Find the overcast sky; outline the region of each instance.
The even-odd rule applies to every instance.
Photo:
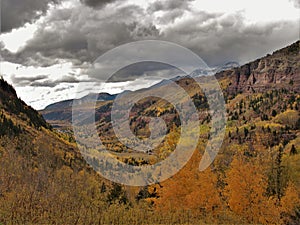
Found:
[[[242,64],[265,55],[290,44],[299,39],[300,0],[157,0],[21,0],[1,0],[1,34],[0,38],[1,66],[0,71],[2,76],[15,86],[18,94],[24,101],[37,109],[41,109],[50,103],[75,97],[79,81],[88,83],[95,80],[95,76],[87,72],[95,60],[104,53],[120,45],[139,40],[160,40],[173,42],[189,49],[198,55],[211,67],[217,66],[233,61]],[[133,90],[154,84],[163,78],[178,75],[178,71],[161,64],[155,65],[140,64],[119,73],[111,84],[103,86],[100,91],[115,93],[128,89]]]

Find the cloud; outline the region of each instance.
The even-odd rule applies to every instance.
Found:
[[[48,55],[44,55],[39,52],[35,52],[30,49],[23,50],[15,53],[13,53],[6,49],[5,46],[0,44],[0,56],[1,60],[5,60],[5,61],[26,66],[43,67],[48,67],[57,64],[58,64],[62,61],[58,58],[52,58],[46,56]]]
[[[12,63],[10,67],[2,68],[3,73],[10,78],[24,99],[32,102],[32,95],[42,95],[45,90],[51,90],[50,97],[45,95],[42,100],[33,104],[39,108],[45,104],[67,98],[67,93],[74,93],[78,82],[86,82],[86,87],[95,88],[91,83],[105,80],[103,74],[110,70],[106,68],[88,74],[89,69],[98,56],[120,45],[130,42],[150,39],[174,42],[188,48],[197,54],[210,66],[222,65],[230,61],[236,61],[241,64],[260,57],[275,50],[285,46],[299,39],[299,20],[294,18],[295,10],[300,7],[300,0],[291,0],[282,4],[286,10],[294,10],[289,17],[285,18],[289,11],[279,15],[275,9],[278,5],[264,4],[269,6],[267,14],[261,9],[256,19],[256,10],[248,8],[250,4],[232,2],[232,10],[230,4],[217,4],[215,8],[214,3],[200,5],[200,1],[178,0],[149,1],[97,0],[2,0],[1,11],[2,32],[9,32],[15,28],[21,27],[28,23],[33,23],[40,18],[33,26],[37,26],[37,30],[29,40],[15,53],[11,52],[0,41],[0,56],[2,61]],[[182,74],[172,67],[156,64],[142,63],[127,67],[119,71],[111,79],[107,91],[121,90],[128,88],[133,89],[150,85],[154,81]],[[138,52],[138,49],[132,49],[132,52],[127,52],[104,64],[108,67]],[[156,53],[166,57],[174,57],[175,64],[178,53],[171,53],[162,49],[158,52],[149,50],[150,55]],[[24,71],[15,71],[16,64],[23,65]],[[65,63],[70,66],[65,68]]]
[[[79,79],[75,77],[70,75],[65,75],[67,76],[63,76],[62,78],[57,80],[57,82],[62,83],[79,83],[80,81]]]
[[[47,80],[43,81],[35,81],[30,83],[29,86],[36,87],[50,87],[52,88],[57,86],[58,85],[57,83],[52,81],[53,80]]]
[[[299,38],[298,33],[299,21],[280,21],[256,23],[248,23],[244,17],[243,12],[239,12],[230,14],[211,14],[203,12],[196,15],[173,26],[167,27],[164,31],[164,38],[187,47],[204,59],[204,61],[210,65],[221,65],[230,61],[236,61],[242,64],[251,60],[255,59],[282,47],[286,46]]]
[[[298,8],[300,8],[300,0],[288,0],[292,2],[293,2],[295,7]]]
[[[149,5],[147,9],[147,13],[149,14],[153,14],[157,12],[163,12],[163,14],[157,18],[158,23],[164,25],[172,23],[177,19],[182,17],[185,13],[187,11],[193,11],[193,10],[190,6],[190,2],[195,1],[193,0],[169,0],[165,1],[156,1]]]
[[[27,23],[32,23],[38,19],[42,16],[45,15],[51,5],[58,4],[66,0],[1,0],[1,32],[5,33],[17,28],[24,26]],[[84,4],[90,7],[99,8],[103,7],[107,4],[117,0],[79,0]]]
[[[172,0],[162,1],[158,0],[160,1],[155,1],[154,3],[150,4],[147,10],[150,13],[161,11],[170,11],[180,9],[187,9],[191,8],[189,6],[190,1],[191,2],[195,0]]]
[[[74,76],[70,75],[66,75],[64,76],[63,76],[59,79],[54,80],[50,79],[49,79],[42,81],[35,81],[30,83],[29,86],[38,87],[55,87],[63,83],[70,84],[74,84],[82,82],[90,82],[94,81],[92,79],[88,79],[84,78],[85,79],[80,79]]]
[[[91,62],[96,59],[99,55],[121,44],[136,40],[156,38],[159,34],[158,29],[150,22],[141,23],[139,19],[144,17],[144,12],[140,7],[132,5],[127,6],[116,9],[102,10],[99,15],[99,11],[78,4],[75,8],[67,9],[61,9],[57,10],[50,16],[45,19],[45,22],[41,24],[33,38],[27,42],[26,46],[14,54],[8,51],[2,45],[1,54],[4,59],[10,62],[17,63],[27,66],[48,66],[60,63],[64,61],[71,61],[75,65],[80,65],[86,62]]]
[[[166,64],[155,62],[141,62],[139,63],[133,64],[126,67],[120,70],[113,75],[108,81],[109,82],[120,82],[133,81],[140,78],[145,78],[162,79],[171,78],[175,76],[182,75],[185,73],[172,66]]]
[[[78,77],[75,77],[75,74],[68,74],[70,75],[65,75],[58,79],[51,79],[51,75],[46,75],[26,76],[21,76],[11,75],[10,77],[12,82],[14,86],[21,87],[27,86],[28,87],[55,87],[63,83],[68,84],[70,87],[70,84],[75,84],[81,82],[91,82],[94,80],[87,78],[83,78],[79,79]]]
[[[159,23],[163,25],[167,25],[171,23],[174,23],[176,19],[178,19],[182,17],[184,15],[185,11],[180,9],[175,9],[166,13],[162,16],[158,18]]]
[[[107,4],[116,1],[114,0],[79,0],[83,3],[91,7],[95,7],[98,8],[103,6]]]
[[[70,86],[62,87],[61,87],[54,89],[54,92],[62,92],[66,90],[68,90],[74,88],[74,85],[68,85]]]
[[[1,32],[10,32],[12,29],[21,27],[27,23],[31,23],[46,13],[49,8],[50,4],[55,4],[59,2],[59,0],[5,0],[1,0]]]
[[[260,57],[273,50],[284,46],[296,40],[298,36],[299,21],[279,21],[248,24],[243,11],[229,13],[211,13],[204,11],[198,11],[191,8],[190,1],[174,0],[167,0],[162,3],[158,0],[145,9],[135,5],[111,5],[109,1],[93,1],[84,3],[89,5],[106,4],[105,8],[94,8],[77,3],[69,8],[59,8],[53,11],[51,15],[47,15],[44,22],[39,27],[33,38],[27,42],[25,46],[16,53],[10,53],[3,45],[0,50],[3,60],[28,66],[48,66],[65,62],[72,62],[74,66],[82,67],[90,64],[105,52],[125,43],[139,40],[152,39],[169,41],[177,43],[192,50],[206,61],[209,65],[213,66],[235,60],[241,64],[247,61]]]
[[[29,77],[25,76],[17,76],[13,75],[11,76],[11,80],[13,84],[13,85],[18,86],[25,86],[30,84],[30,83],[45,79],[47,79],[49,75],[38,75]]]

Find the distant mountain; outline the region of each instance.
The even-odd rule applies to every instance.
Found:
[[[177,81],[185,77],[195,77],[205,75],[213,75],[217,73],[218,72],[223,71],[234,68],[239,66],[240,65],[236,62],[229,62],[221,66],[205,70],[201,69],[196,70],[192,73],[190,75],[184,76],[179,76],[175,77],[170,80],[165,79],[154,85],[150,87],[145,89],[157,88],[161,86],[169,84],[172,81]],[[106,93],[102,93],[98,94],[96,93],[92,93],[80,98],[78,103],[82,104],[83,103],[87,103],[93,100],[97,97],[97,101],[107,101],[114,100],[118,94],[110,95],[112,94]],[[45,107],[46,108],[40,112],[42,112],[50,110],[61,109],[72,107],[73,99],[68,99],[70,100],[65,100],[51,104]],[[129,91],[124,91],[124,93],[128,92]]]
[[[229,62],[221,66],[209,68],[210,69],[200,69],[196,70],[190,74],[191,77],[195,77],[204,76],[214,75],[219,72],[224,71],[231,69],[236,68],[240,66],[237,62]]]
[[[48,106],[43,110],[40,111],[40,112],[46,120],[51,121],[53,122],[51,123],[54,127],[62,127],[61,122],[59,125],[52,121],[64,121],[71,122],[72,118],[71,116],[72,112],[72,106],[74,99],[69,99],[71,100],[67,100],[55,103]],[[98,93],[100,94],[95,93],[91,93],[79,99],[77,99],[77,103],[79,104],[90,103],[97,99],[97,102],[103,102],[110,101],[115,99],[117,95],[113,95],[106,93]]]
[[[112,95],[108,93],[98,93],[100,94],[95,93],[91,93],[79,99],[78,99],[81,104],[90,102],[97,98],[97,101],[108,101],[113,100],[115,99],[117,95]],[[52,104],[47,106],[44,110],[53,110],[58,109],[71,107],[73,103],[73,99],[69,99],[71,100],[66,100],[55,103]]]
[[[66,108],[71,107],[73,103],[73,99],[68,99],[70,100],[65,100],[51,104],[47,106],[46,106],[44,110],[52,110],[62,108]]]

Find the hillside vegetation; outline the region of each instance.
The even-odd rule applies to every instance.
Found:
[[[72,112],[69,104],[64,109],[52,107],[42,112],[47,120],[59,129],[52,129],[39,114],[18,99],[13,88],[2,79],[0,90],[0,166],[0,223],[7,224],[286,224],[295,225],[300,223],[300,93],[299,87],[300,75],[299,52],[299,41],[290,46],[242,67],[222,72],[216,75],[222,87],[224,93],[228,118],[225,139],[217,157],[211,166],[203,172],[199,172],[199,163],[209,136],[211,121],[207,100],[197,83],[188,77],[176,81],[191,97],[199,112],[200,128],[200,139],[196,150],[192,158],[179,173],[162,183],[140,188],[127,187],[107,181],[98,175],[85,163],[76,146],[70,125]],[[175,148],[178,141],[181,124],[178,114],[173,106],[164,100],[156,98],[149,98],[140,100],[133,108],[130,115],[130,126],[134,134],[141,138],[147,138],[150,134],[147,116],[160,117],[167,122],[167,136],[161,145],[151,152],[135,152],[116,139],[110,119],[111,100],[97,103],[96,114],[97,126],[102,142],[119,160],[132,165],[153,164],[166,158]],[[94,159],[97,166],[112,166]],[[82,118],[87,122],[91,118]],[[167,86],[159,86],[157,90]]]

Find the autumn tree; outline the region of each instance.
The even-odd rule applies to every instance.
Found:
[[[218,211],[221,207],[222,203],[221,201],[217,184],[218,179],[216,174],[212,170],[212,168],[207,168],[205,171],[201,172],[198,170],[199,164],[201,158],[199,152],[196,152],[188,163],[180,172],[170,179],[162,183],[162,189],[161,187],[158,194],[160,197],[156,202],[157,207],[166,211],[169,210],[192,210],[196,212],[200,212],[204,215],[207,214],[211,214]]]
[[[296,187],[293,183],[290,182],[287,187],[285,191],[285,195],[282,197],[281,202],[281,212],[284,224],[295,224],[295,222],[300,221],[300,213],[299,215],[300,207],[300,197]]]
[[[231,167],[227,173],[226,181],[227,185],[225,191],[228,200],[228,204],[231,210],[237,214],[245,218],[249,222],[259,223],[270,224],[276,223],[279,217],[279,213],[275,206],[275,201],[272,199],[267,197],[265,194],[267,186],[267,181],[265,176],[263,172],[263,167],[259,165],[255,158],[251,159],[240,156],[236,156],[231,163]]]

